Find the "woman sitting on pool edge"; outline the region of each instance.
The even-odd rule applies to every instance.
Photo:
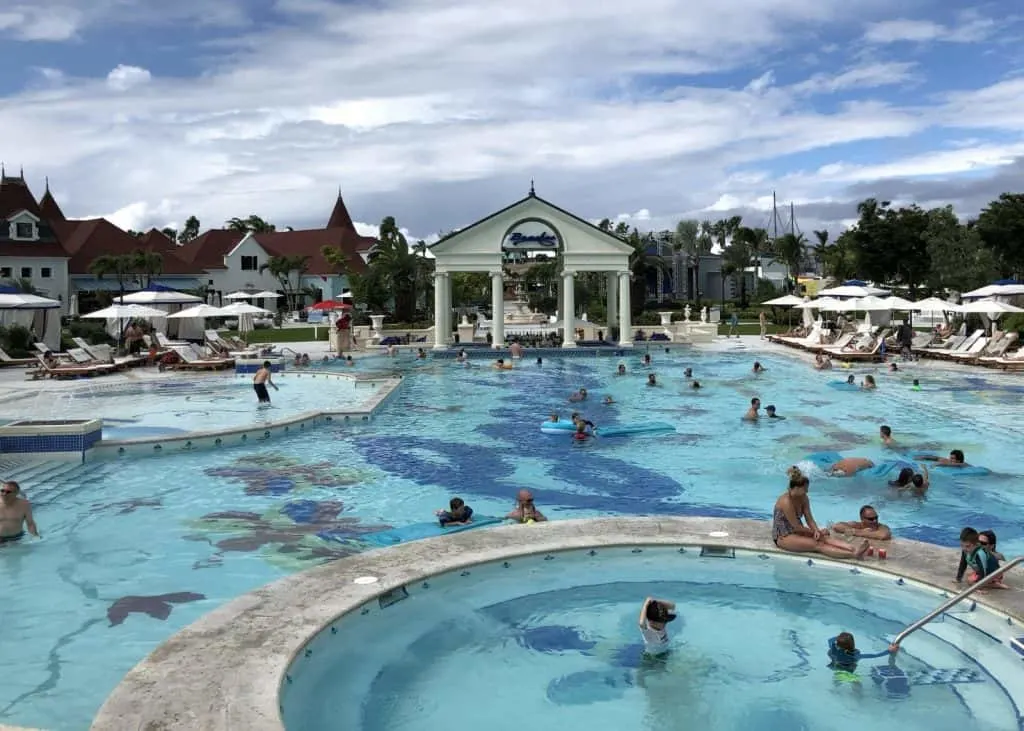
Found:
[[[789,469],[789,483],[786,491],[776,501],[773,512],[772,525],[772,536],[774,544],[785,551],[797,553],[819,553],[833,558],[850,559],[863,557],[869,547],[869,542],[865,540],[855,546],[831,537],[828,531],[820,529],[817,525],[812,514],[808,496],[809,480],[795,466]]]

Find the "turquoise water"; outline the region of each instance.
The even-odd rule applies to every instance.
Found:
[[[38,395],[3,404],[2,412],[6,418],[52,418],[73,419],[104,417],[103,438],[114,440],[148,438],[236,428],[282,420],[305,413],[327,409],[355,409],[373,395],[376,385],[337,377],[310,378],[308,374],[280,374],[274,379],[280,390],[271,392],[271,405],[259,405],[252,389],[251,376],[207,375],[189,382],[181,380],[157,381],[113,388],[88,383],[70,390],[46,391]]]
[[[887,422],[903,444],[940,451],[962,447],[969,462],[988,466],[1000,474],[978,478],[936,475],[925,500],[897,496],[876,479],[814,479],[811,495],[818,522],[855,518],[858,506],[871,501],[898,535],[952,545],[964,523],[996,530],[1004,553],[1021,553],[1024,493],[1018,458],[1021,382],[1013,375],[946,379],[937,374],[878,374],[878,393],[849,393],[827,385],[846,373],[821,374],[796,361],[758,353],[653,352],[654,369],[663,386],[649,389],[637,356],[627,359],[628,376],[614,377],[616,359],[548,359],[541,368],[529,362],[508,373],[438,361],[370,359],[357,370],[401,369],[409,378],[372,423],[321,427],[309,434],[231,450],[95,463],[73,469],[49,466],[11,471],[34,501],[44,541],[0,548],[0,581],[4,587],[5,642],[0,643],[0,721],[54,729],[82,729],[125,672],[169,635],[223,602],[280,576],[364,548],[360,534],[426,521],[456,493],[484,516],[508,512],[518,487],[528,486],[551,519],[619,513],[696,514],[765,518],[784,484],[783,470],[809,453],[825,449],[882,459],[876,429]],[[597,440],[579,445],[560,435],[540,434],[539,423],[553,410],[569,415],[568,394],[582,385],[592,392],[582,411],[599,425],[653,420],[674,423],[676,434]],[[785,420],[748,425],[738,419],[754,394],[778,407]],[[682,373],[688,365],[705,387],[698,394],[687,388]],[[769,369],[759,377],[749,373],[755,356]],[[919,375],[927,391],[910,391],[912,375]],[[342,543],[316,537],[322,530],[342,536]],[[610,407],[598,402],[606,393],[617,401]],[[196,428],[184,416],[180,428]],[[132,406],[149,406],[144,396]]]
[[[842,631],[852,632],[863,653],[884,652],[890,638],[936,603],[936,595],[877,576],[850,574],[848,568],[740,553],[736,559],[700,558],[696,549],[646,548],[639,554],[625,548],[509,560],[429,579],[396,604],[349,615],[311,643],[289,674],[282,698],[288,731],[552,730],[697,729],[704,731],[858,731],[867,725],[878,731],[975,731],[1016,728],[1017,712],[1002,687],[957,647],[972,646],[981,655],[1011,652],[962,623],[942,622],[943,636],[925,630],[908,639],[893,668],[887,658],[862,660],[853,678],[828,669],[827,640]],[[639,608],[647,595],[675,602],[678,618],[668,625],[671,651],[664,663],[642,659],[638,623]],[[949,683],[952,669],[969,682]],[[895,678],[876,682],[878,672]]]

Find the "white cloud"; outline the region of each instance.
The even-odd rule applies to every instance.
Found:
[[[938,41],[954,43],[976,43],[988,39],[997,29],[997,24],[993,19],[981,16],[973,11],[967,11],[960,14],[956,22],[947,26],[930,20],[923,19],[919,20],[902,18],[879,21],[870,25],[864,35],[865,42],[878,44],[886,44],[902,42],[921,43]]]
[[[36,3],[31,4],[14,4],[0,9],[0,36],[7,34],[24,41],[63,41],[74,37],[82,18],[81,12],[65,3],[49,7]]]
[[[146,69],[136,66],[120,64],[108,73],[106,78],[107,86],[111,89],[117,91],[126,91],[135,87],[147,84],[151,81],[151,73]]]
[[[680,213],[718,214],[745,207],[763,212],[775,187],[782,198],[826,203],[866,175],[930,169],[922,161],[851,167],[830,146],[906,138],[939,125],[963,125],[954,138],[984,137],[984,130],[1015,131],[1024,126],[1023,79],[915,104],[887,104],[875,90],[927,78],[928,70],[899,59],[875,59],[796,82],[784,54],[806,54],[808,38],[819,38],[835,64],[843,59],[833,35],[858,23],[891,20],[890,3],[807,0],[694,0],[683,8],[674,0],[634,0],[629,9],[587,1],[405,0],[340,7],[324,0],[278,0],[276,8],[289,22],[266,30],[250,25],[235,2],[203,21],[235,25],[226,38],[201,49],[176,48],[173,52],[205,65],[202,75],[187,80],[150,72],[127,59],[105,78],[73,78],[0,101],[0,123],[7,149],[16,151],[30,177],[47,175],[67,193],[66,211],[74,216],[105,209],[121,224],[139,229],[196,215],[208,226],[254,212],[281,226],[322,225],[340,184],[354,216],[372,221],[390,213],[419,233],[461,227],[523,195],[534,177],[543,196],[592,219],[629,209],[628,220],[669,227]],[[209,3],[179,0],[154,19],[155,5],[136,0],[95,0],[73,30],[87,45],[93,24],[158,24],[146,31],[166,39]],[[780,177],[775,158],[801,153],[820,155],[837,166]],[[817,106],[817,95],[860,89],[859,101]],[[0,33],[22,34],[23,18],[5,20],[0,10]],[[687,85],[651,89],[651,79],[685,79]],[[713,86],[702,73],[732,74],[733,83]]]

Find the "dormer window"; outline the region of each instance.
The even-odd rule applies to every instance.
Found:
[[[30,240],[34,238],[34,225],[30,222],[17,222],[15,225],[15,234],[14,238]]]
[[[8,235],[11,239],[21,241],[35,241],[39,239],[38,223],[38,219],[27,211],[23,211],[8,219],[9,224]]]

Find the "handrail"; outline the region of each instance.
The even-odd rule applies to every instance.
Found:
[[[907,627],[897,635],[892,644],[899,645],[905,638],[925,625],[950,608],[1004,574],[1012,568],[1024,562],[1024,556],[1020,556],[1006,563],[998,569],[946,601],[936,609]]]

